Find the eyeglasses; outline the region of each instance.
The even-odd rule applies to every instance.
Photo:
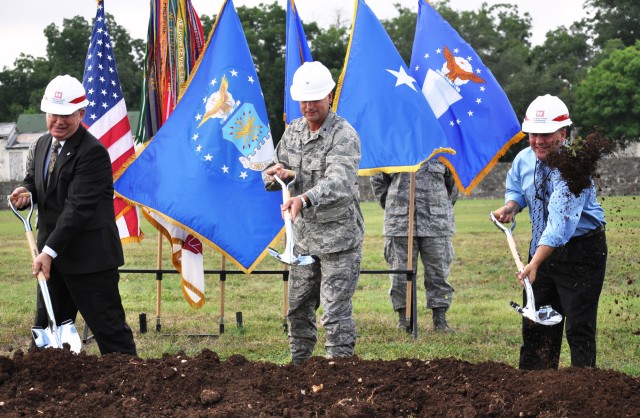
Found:
[[[555,135],[559,133],[562,134],[563,129],[564,130],[566,136],[566,129],[564,126],[563,128],[559,128],[558,130],[548,133],[528,133],[528,135],[530,140],[536,140],[547,141],[553,139],[554,139]]]
[[[52,119],[60,119],[67,120],[71,119],[75,116],[78,111],[77,110],[72,113],[68,115],[62,115],[47,113],[46,116]]]

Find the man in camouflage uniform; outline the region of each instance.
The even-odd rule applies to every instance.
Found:
[[[262,172],[266,190],[281,190],[273,176],[277,176],[288,183],[294,179],[291,171],[295,172],[295,180],[290,188],[292,198],[282,204],[282,211],[290,210],[294,225],[294,254],[312,254],[315,261],[308,265],[292,265],[289,278],[289,297],[288,302],[289,340],[293,363],[299,364],[311,357],[317,340],[316,311],[321,304],[323,311],[321,322],[326,331],[326,358],[351,356],[354,352],[356,333],[352,309],[352,299],[359,276],[364,223],[359,204],[358,175],[357,171],[361,154],[359,137],[349,123],[330,110],[334,82],[328,69],[318,62],[306,62],[295,72],[291,89],[292,99],[299,101],[303,116],[291,122],[276,147],[272,164]]]
[[[415,188],[413,258],[413,265],[416,266],[419,252],[424,270],[424,284],[426,291],[427,308],[432,309],[434,330],[438,332],[453,333],[446,320],[446,312],[450,306],[454,290],[447,280],[454,255],[452,240],[455,229],[453,206],[457,198],[458,190],[454,183],[451,173],[442,162],[431,160],[422,165],[416,173]],[[395,270],[407,269],[408,253],[409,197],[410,193],[410,173],[400,173],[390,174],[382,173],[370,177],[374,194],[384,210],[384,228],[385,242],[384,255],[390,269]],[[406,274],[391,274],[390,300],[399,317],[398,328],[406,328]]]

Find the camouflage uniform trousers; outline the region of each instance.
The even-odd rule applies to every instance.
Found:
[[[326,331],[325,349],[327,358],[353,356],[356,339],[356,332],[352,306],[352,297],[357,286],[361,260],[361,247],[354,249],[336,253],[317,255],[314,263],[304,266],[292,266],[288,285],[289,291],[288,299],[289,341],[293,363],[300,363],[311,358],[317,339],[316,310],[322,305],[323,311],[321,323]]]
[[[450,270],[454,255],[454,251],[450,236],[439,236],[437,237],[414,237],[413,246],[413,267],[417,266],[417,258],[419,253],[422,261],[424,272],[424,286],[426,290],[426,307],[430,309],[435,308],[450,307],[454,290],[448,281]],[[385,238],[384,256],[391,270],[402,270],[407,269],[408,237],[391,236]],[[403,274],[390,274],[391,287],[389,293],[394,310],[406,308],[406,288],[407,276]]]

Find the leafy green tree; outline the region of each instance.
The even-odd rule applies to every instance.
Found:
[[[70,19],[64,19],[61,31],[54,23],[49,24],[44,30],[45,37],[47,38],[47,44],[46,51],[51,67],[52,75],[61,75],[68,74],[81,80],[83,73],[85,60],[92,27],[82,16],[76,16]]]
[[[533,72],[529,72],[532,78],[526,82],[528,93],[523,98],[525,102],[530,102],[539,95],[550,94],[560,97],[571,111],[573,107],[575,96],[571,90],[585,77],[590,62],[593,58],[593,51],[590,45],[588,36],[584,30],[579,26],[574,25],[570,30],[563,27],[547,33],[544,44],[536,47],[531,51],[530,62]],[[521,109],[523,113],[527,109]]]
[[[205,40],[209,38],[208,37],[214,24],[216,19],[216,15],[210,16],[206,15],[202,15],[198,17],[200,18],[203,29]]]
[[[617,140],[621,146],[640,139],[640,83],[640,41],[636,41],[635,45],[620,49],[614,50],[607,59],[603,59],[597,66],[591,69],[585,78],[575,89],[576,99],[572,116],[577,125],[582,127],[583,132],[587,133],[597,128],[602,129],[604,134]]]
[[[0,71],[0,121],[15,120],[22,113],[40,113],[40,101],[44,90],[49,81],[58,74],[69,74],[81,80],[84,70],[84,65],[91,33],[93,26],[80,16],[76,16],[70,19],[63,19],[62,30],[52,23],[43,30],[47,40],[47,58],[36,58],[22,53],[14,63],[14,68]],[[138,110],[142,79],[141,78],[142,64],[144,57],[145,42],[139,39],[132,39],[127,30],[117,24],[111,15],[106,15],[123,92],[129,110]]]
[[[594,39],[594,44],[599,47],[604,47],[609,40],[618,39],[622,41],[625,46],[633,46],[638,38],[640,31],[640,3],[636,0],[586,0],[585,5],[592,13],[592,17],[585,20],[593,31]]]
[[[20,54],[19,58],[15,60],[13,69],[6,69],[0,72],[0,121],[16,121],[19,115],[23,113],[36,113],[40,112],[40,103],[45,88],[50,79],[50,65],[48,61],[41,57],[35,58],[30,55]]]

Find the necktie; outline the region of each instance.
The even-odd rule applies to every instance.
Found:
[[[51,150],[49,162],[47,172],[47,187],[49,186],[49,182],[57,159],[59,149],[60,149],[61,145],[59,141],[55,139],[54,139],[52,143],[52,150]]]
[[[547,219],[547,201],[548,187],[549,167],[543,162],[537,160],[534,175],[534,181],[535,195],[532,207],[532,238],[530,248],[530,255],[533,256],[538,245],[539,240],[545,228]]]

